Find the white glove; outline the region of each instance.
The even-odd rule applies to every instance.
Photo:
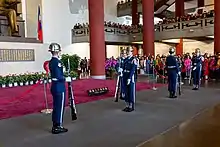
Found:
[[[71,82],[71,80],[72,82],[71,77],[66,77],[65,81],[67,82]]]
[[[119,68],[118,71],[120,73],[124,70],[121,68]]]
[[[127,81],[127,85],[129,85],[131,81],[131,79],[128,79]]]
[[[181,72],[178,72],[178,75],[181,75]]]
[[[196,66],[195,68],[194,66],[193,71],[196,70]]]

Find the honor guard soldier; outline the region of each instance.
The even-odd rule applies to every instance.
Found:
[[[177,86],[177,74],[181,74],[180,72],[177,58],[174,55],[175,51],[175,47],[174,49],[173,47],[169,49],[169,54],[171,55],[167,56],[165,64],[167,70],[168,80],[168,85],[169,97],[172,98],[177,98],[176,94]]]
[[[202,66],[204,59],[205,58],[201,56],[200,50],[198,47],[195,51],[195,55],[192,59],[192,65],[193,81],[193,90],[198,90],[200,86],[201,74],[202,70]]]
[[[121,56],[119,58],[115,67],[116,67],[116,71],[117,71],[119,77],[117,78],[119,78],[117,82],[119,82],[116,84],[118,84],[120,88],[119,87],[120,91],[120,99],[124,100],[125,94],[124,89],[125,89],[123,85],[122,79],[123,75],[123,69],[125,60],[127,56],[126,51],[127,50],[122,50],[121,52]]]
[[[135,72],[137,68],[137,61],[133,55],[133,52],[132,48],[127,48],[127,56],[129,56],[125,59],[123,71],[123,84],[125,88],[125,96],[126,108],[125,108],[122,110],[126,112],[130,112],[134,111],[135,104],[136,90],[136,85]]]
[[[49,67],[51,75],[52,82],[51,87],[51,92],[53,99],[53,107],[52,120],[53,122],[52,133],[55,134],[63,133],[68,131],[68,129],[67,129],[62,126],[63,124],[63,119],[65,104],[65,97],[66,91],[65,84],[66,80],[67,82],[71,81],[71,78],[70,77],[64,78],[63,67],[62,63],[59,59],[59,55],[61,51],[61,46],[57,43],[51,43],[49,46],[49,52],[51,52],[52,56],[52,57],[49,63]]]

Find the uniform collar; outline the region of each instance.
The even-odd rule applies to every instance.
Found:
[[[58,56],[52,56],[52,58],[57,58],[58,60]]]

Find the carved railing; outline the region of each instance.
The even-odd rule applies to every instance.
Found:
[[[142,28],[134,29],[124,29],[109,27],[105,27],[104,30],[106,34],[111,35],[132,35],[141,34],[142,32]],[[89,36],[89,28],[83,28],[79,29],[74,29],[72,30],[73,36],[74,37],[78,37]]]
[[[186,21],[176,22],[178,23],[173,23],[158,25],[155,26],[156,31],[160,32],[173,31],[185,30],[202,28],[203,27],[213,27],[214,25],[214,18],[206,18],[204,19],[199,19]]]
[[[155,40],[161,40],[174,38],[185,37],[199,37],[206,36],[210,35],[210,36],[214,34],[214,18],[212,17],[213,18],[208,18],[179,22],[167,24],[155,25]],[[118,38],[120,41],[120,37],[127,40],[124,40],[125,42],[140,41],[142,40],[142,33],[143,29],[142,27],[134,29],[128,28],[130,29],[123,29],[111,27],[105,27],[104,29],[106,38],[110,38],[107,36],[114,36]],[[89,33],[89,27],[85,27],[87,28],[75,29],[72,30],[72,34],[73,38],[87,37],[88,39]],[[112,40],[107,40],[110,41]]]

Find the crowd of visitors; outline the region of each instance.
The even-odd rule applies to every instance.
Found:
[[[157,74],[161,76],[166,76],[166,72],[165,67],[166,56],[164,55],[157,55],[156,57],[152,56],[148,56],[138,57],[139,62],[139,70],[141,70],[145,71],[145,73],[149,74],[153,74],[153,68]],[[205,80],[212,79],[219,80],[220,78],[220,54],[212,55],[204,54],[203,56],[205,60],[204,59],[202,70],[202,78],[207,79]],[[178,55],[179,62],[180,60],[181,62],[181,69],[182,77],[183,79],[187,79],[191,77],[191,73],[192,69],[191,70],[193,56],[195,56],[195,54],[193,52],[192,54],[186,53],[188,54]]]
[[[212,10],[208,12],[204,11],[204,12],[200,14],[201,13],[192,14],[188,14],[180,17],[172,18],[167,19],[169,18],[163,18],[163,20],[158,22],[160,23],[158,24],[166,24],[178,22],[185,21],[194,20],[198,19],[207,18],[214,17],[214,10]]]
[[[166,56],[164,55],[159,55],[159,54],[155,57],[150,55],[148,56],[136,56],[138,60],[138,73],[140,74],[156,74],[161,77],[164,78],[166,77],[166,71],[165,66]],[[205,60],[204,59],[202,70],[202,78],[206,80],[220,80],[220,54],[211,55],[205,54],[203,56]],[[193,53],[191,54],[187,53],[182,55],[177,55],[178,58],[181,63],[181,69],[182,79],[187,79],[191,78],[192,66],[192,59],[195,54]],[[112,57],[110,58],[106,58],[106,62],[105,66],[106,72],[107,73],[114,71],[114,66],[116,65],[117,59],[117,58]],[[85,58],[81,60],[80,65],[81,73],[83,74],[87,74],[88,76],[90,69],[90,60]]]
[[[208,12],[204,11],[203,13],[199,14],[200,13],[194,14],[188,14],[184,16],[174,18],[170,19],[171,18],[167,19],[169,18],[163,18],[161,22],[160,20],[157,25],[173,23],[178,22],[184,21],[195,20],[201,18],[207,18],[214,17],[214,12],[213,10]],[[104,24],[105,27],[110,27],[117,28],[121,29],[130,30],[141,28],[144,26],[140,24],[136,25],[130,25],[122,24],[110,21],[105,21]],[[78,29],[87,28],[89,27],[89,24],[87,23],[81,23],[83,24],[77,23],[74,27],[74,29]]]
[[[137,25],[130,25],[122,24],[110,21],[105,21],[104,24],[105,27],[111,27],[116,28],[129,30],[132,29],[142,28],[142,25],[141,24]],[[78,29],[87,28],[89,27],[89,24],[87,23],[81,23],[83,24],[78,23],[74,25],[74,29]]]

